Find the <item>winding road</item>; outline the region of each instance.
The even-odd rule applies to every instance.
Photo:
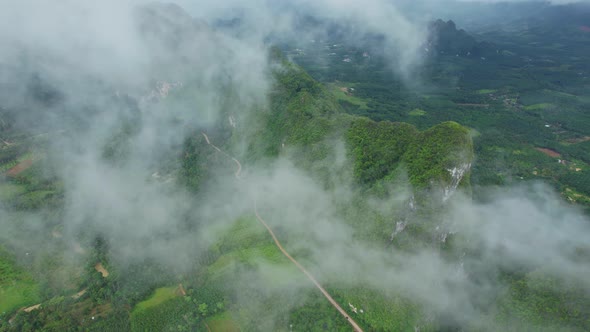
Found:
[[[282,253],[286,257],[301,271],[305,274],[310,281],[316,286],[324,296],[332,305],[348,322],[353,328],[355,332],[363,332],[362,328],[351,318],[348,314],[332,297],[321,285],[310,272],[309,272],[285,250],[276,236],[270,227],[259,214],[257,207],[256,199],[254,199],[254,211],[257,219],[267,230],[278,248]],[[238,167],[234,175],[239,181],[242,167],[239,161],[223,151],[213,144],[210,141],[207,135],[203,132],[202,134],[205,138],[206,142],[216,150],[234,161]]]
[[[237,167],[236,171],[234,174],[235,178],[239,180],[242,168],[242,166],[240,162],[236,159],[219,148],[210,142],[209,138],[203,131],[202,134],[204,137],[208,145],[212,146],[214,149],[227,157],[231,159],[236,163]]]

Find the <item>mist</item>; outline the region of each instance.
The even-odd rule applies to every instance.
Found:
[[[487,190],[486,201],[474,201],[466,194],[458,191],[437,218],[426,223],[441,236],[408,252],[361,236],[363,227],[383,227],[383,233],[392,233],[414,190],[408,186],[395,188],[385,197],[366,196],[350,179],[351,163],[343,141],[329,141],[334,163],[329,163],[330,185],[322,184],[310,170],[298,166],[297,153],[286,146],[275,161],[250,161],[247,141],[230,142],[220,154],[201,137],[205,132],[214,144],[238,132],[248,139],[264,128],[256,122],[259,112],[268,112],[274,82],[269,39],[317,38],[327,33],[321,25],[301,37],[295,26],[301,12],[321,20],[353,26],[350,41],[360,41],[368,34],[384,35],[391,73],[412,83],[414,72],[424,63],[420,52],[428,37],[423,21],[391,1],[309,1],[285,2],[261,1],[178,1],[193,17],[174,4],[148,4],[142,1],[56,2],[21,0],[0,11],[0,79],[2,107],[13,111],[17,127],[32,137],[42,134],[44,164],[63,187],[63,206],[55,211],[15,212],[6,207],[0,210],[0,240],[16,250],[20,262],[29,263],[47,252],[59,252],[69,264],[80,264],[86,256],[77,249],[89,250],[98,236],[109,243],[109,261],[119,270],[144,261],[156,261],[177,276],[193,272],[197,258],[218,241],[223,230],[242,217],[253,223],[255,208],[285,241],[285,248],[322,282],[333,283],[344,289],[362,286],[387,296],[407,298],[429,316],[475,328],[492,317],[495,309],[489,304],[508,287],[499,275],[504,271],[541,269],[563,284],[574,283],[590,295],[590,264],[579,254],[588,250],[589,218],[566,202],[547,185],[540,183]],[[241,282],[227,286],[237,293],[237,303],[247,303],[251,293],[261,293],[268,298],[282,294],[285,306],[262,317],[261,330],[273,330],[273,320],[304,303],[314,286],[290,265],[260,260],[255,271],[241,270]],[[197,194],[185,187],[178,172],[184,144],[195,137],[218,161]],[[465,252],[458,256],[448,255],[440,249],[450,239],[464,243]],[[242,19],[238,31],[216,26],[222,20],[234,17]],[[285,278],[283,286],[269,289],[264,278]],[[188,93],[187,102],[169,102],[173,93]],[[367,213],[348,214],[346,207],[361,204]],[[242,162],[239,177],[231,156]],[[375,215],[385,221],[375,225]],[[247,307],[263,313],[265,308]]]

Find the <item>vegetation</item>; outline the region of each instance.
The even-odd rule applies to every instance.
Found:
[[[576,26],[563,27],[563,22],[529,22],[533,28],[518,34],[495,31],[472,37],[449,22],[437,21],[430,27],[438,33],[436,54],[430,53],[425,67],[420,73],[422,82],[407,84],[384,70],[388,59],[380,57],[378,40],[361,47],[347,45],[345,39],[337,37],[321,43],[298,45],[305,51],[289,54],[315,78],[324,83],[347,113],[369,118],[352,120],[347,135],[347,142],[352,145],[354,175],[362,183],[377,185],[391,177],[402,177],[397,169],[402,164],[412,184],[417,187],[429,184],[432,179],[448,180],[448,168],[463,162],[473,162],[470,176],[462,184],[474,183],[473,192],[475,199],[482,199],[480,188],[505,185],[531,180],[542,180],[551,184],[572,203],[589,206],[588,168],[590,119],[586,111],[590,105],[587,96],[588,49],[587,36],[575,31]],[[575,286],[558,285],[546,272],[511,275],[510,289],[500,301],[500,313],[484,325],[526,330],[531,324],[540,330],[588,330],[585,309],[589,299],[580,288],[575,295]],[[431,241],[430,225],[413,222],[391,243],[397,248],[413,248],[419,238],[426,242]],[[362,225],[366,229],[383,229],[387,222],[371,223],[381,218],[373,216]],[[343,98],[338,86],[355,87]],[[407,146],[401,156],[396,147],[396,142]],[[353,208],[346,209],[351,215],[364,204],[359,203]],[[564,15],[557,8],[555,13],[546,13],[548,17]],[[386,321],[386,317],[379,317],[375,322]],[[343,57],[349,57],[352,61],[342,62]],[[401,212],[400,220],[409,215]],[[404,135],[399,127],[407,128]],[[403,322],[401,318],[390,324]],[[373,56],[362,57],[365,52]],[[389,234],[382,234],[383,241]]]
[[[524,179],[542,179],[551,183],[566,195],[566,189],[584,193],[588,191],[586,181],[574,181],[576,169],[584,169],[590,154],[584,137],[589,136],[590,120],[586,111],[590,104],[584,90],[589,51],[579,41],[587,40],[588,34],[577,31],[578,27],[558,20],[542,23],[533,21],[528,23],[536,27],[520,34],[507,34],[500,31],[487,32],[481,35],[470,35],[453,23],[439,20],[431,25],[436,52],[430,49],[424,68],[420,71],[420,81],[408,84],[385,70],[387,59],[380,56],[378,39],[373,40],[362,48],[347,45],[346,41],[336,36],[332,40],[300,46],[305,52],[289,54],[314,77],[330,87],[343,85],[354,87],[340,103],[347,113],[364,116],[376,121],[406,122],[423,131],[444,121],[453,121],[478,131],[473,143],[476,154],[471,175],[473,184],[480,186],[509,184]],[[561,154],[567,164],[577,163],[575,167],[556,167],[557,160],[544,157],[532,150],[537,147],[549,148]],[[558,10],[573,11],[573,7],[568,9],[538,9],[550,18],[565,14]],[[331,87],[330,92],[340,100],[343,91]],[[343,57],[355,54],[350,62],[342,62]],[[515,31],[521,28],[515,25]]]
[[[24,270],[16,265],[14,259],[4,248],[0,247],[0,293],[1,297],[0,306],[0,320],[6,312],[10,312],[14,309],[36,304],[40,300],[39,291],[39,286],[31,276]]]
[[[427,185],[432,181],[439,181],[442,183],[449,183],[452,181],[449,169],[459,167],[463,164],[470,164],[473,159],[472,144],[468,129],[465,128],[454,122],[444,122],[421,133],[409,146],[404,156],[407,165],[411,183],[415,186],[419,187],[423,187]]]
[[[224,312],[213,316],[207,319],[206,322],[211,330],[212,331],[217,331],[236,332],[240,331],[238,327],[233,320],[229,312]]]
[[[356,178],[362,183],[373,184],[377,181],[382,179],[396,169],[398,164],[401,162],[404,155],[418,136],[418,130],[413,126],[406,123],[392,123],[385,121],[377,122],[364,118],[358,118],[353,121],[350,128],[347,133],[347,140],[351,146],[351,153],[354,158],[354,173]]]
[[[368,330],[375,331],[402,331],[411,330],[418,326],[425,331],[430,331],[432,327],[425,323],[422,319],[423,315],[419,306],[407,299],[398,295],[394,296],[390,295],[388,296],[380,292],[364,287],[358,287],[350,289],[334,290],[339,296],[346,309],[352,311],[351,315]]]
[[[196,325],[196,321],[194,317],[190,319],[182,317],[190,313],[190,304],[177,296],[174,287],[157,289],[153,296],[145,301],[138,303],[131,315],[131,331],[190,331],[189,327]]]
[[[136,314],[142,311],[147,310],[151,308],[159,305],[177,296],[176,291],[177,291],[175,287],[167,287],[165,288],[160,288],[156,289],[153,295],[144,301],[138,303],[135,307],[133,313]]]
[[[500,302],[500,314],[501,320],[520,319],[540,327],[555,329],[569,329],[573,331],[582,331],[590,329],[590,322],[588,318],[590,301],[584,294],[583,286],[573,280],[566,284],[538,270],[528,273],[523,279],[517,279],[512,282],[507,295]]]

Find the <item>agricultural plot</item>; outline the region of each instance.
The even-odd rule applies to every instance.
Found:
[[[225,312],[218,314],[207,319],[205,322],[211,332],[236,332],[240,331],[239,327],[236,324],[229,312]]]
[[[29,274],[18,267],[14,261],[4,249],[0,247],[0,318],[3,312],[8,312],[14,309],[35,304],[39,302],[39,286]]]

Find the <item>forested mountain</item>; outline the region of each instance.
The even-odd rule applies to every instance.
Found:
[[[430,46],[435,53],[444,54],[480,57],[489,56],[495,54],[496,50],[493,45],[485,42],[479,42],[472,36],[462,29],[458,30],[454,22],[450,20],[446,22],[439,19],[431,23],[429,27],[431,39],[428,46]]]
[[[240,28],[246,23],[245,12],[211,22],[193,17],[179,5],[126,5],[89,15],[86,5],[74,6],[76,33],[61,35],[62,22],[50,22],[51,13],[38,12],[47,31],[27,31],[11,39],[0,33],[1,46],[12,46],[0,54],[0,300],[0,331],[346,331],[422,331],[589,330],[588,218],[578,209],[589,195],[576,176],[584,178],[588,170],[582,145],[587,143],[585,128],[575,125],[586,95],[558,90],[553,79],[518,91],[511,83],[500,83],[479,74],[494,71],[504,79],[519,61],[501,37],[488,41],[459,28],[451,21],[436,20],[424,27],[428,32],[422,65],[415,73],[429,84],[405,81],[388,69],[383,37],[373,32],[359,45],[347,45],[346,31],[330,24],[325,39],[295,46],[275,31],[259,45]],[[568,203],[548,186],[524,179],[545,179],[580,203]],[[299,13],[294,16],[320,29],[324,21]],[[572,120],[558,116],[557,104],[572,111]],[[552,108],[533,104],[549,95],[554,99]]]

